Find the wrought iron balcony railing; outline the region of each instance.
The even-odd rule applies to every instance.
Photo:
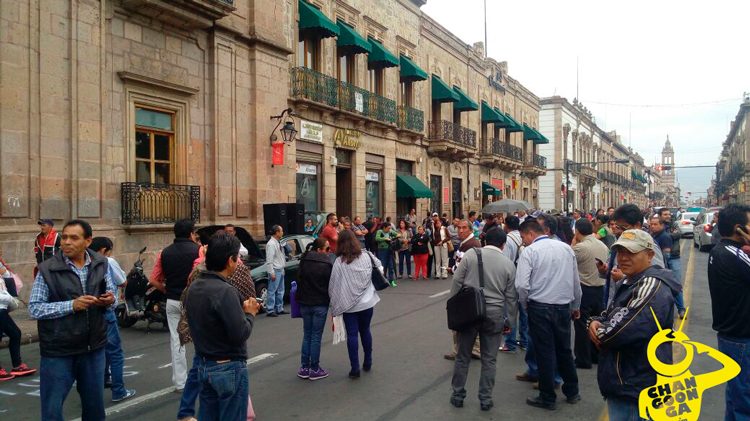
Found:
[[[398,123],[399,128],[417,132],[424,132],[424,112],[421,110],[406,106],[399,106],[398,109],[399,116]]]
[[[504,156],[512,160],[523,161],[523,151],[521,148],[506,142],[499,139],[491,139],[491,152],[496,155]]]
[[[441,120],[441,121],[429,123],[429,138],[433,140],[447,140],[457,144],[473,148],[476,148],[476,132],[449,121]]]
[[[197,222],[200,220],[200,186],[126,182],[121,184],[121,191],[122,225],[129,225],[173,223],[181,219],[190,219]]]
[[[339,103],[338,99],[339,87],[339,80],[305,67],[298,67],[291,69],[291,96],[296,99],[306,99],[333,107],[338,107]]]
[[[537,154],[533,154],[533,166],[539,168],[546,169],[546,157]]]
[[[399,109],[395,101],[349,83],[340,81],[334,78],[305,67],[291,68],[291,96],[295,99],[305,99],[356,114],[388,124],[396,125],[399,121]],[[419,126],[417,118],[421,118],[421,128],[414,131],[423,131],[423,113],[419,110],[411,109],[410,115],[406,116],[404,122],[408,121],[415,126]]]

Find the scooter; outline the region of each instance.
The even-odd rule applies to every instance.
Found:
[[[119,326],[125,328],[130,327],[140,320],[147,320],[147,331],[149,331],[151,323],[161,323],[165,329],[167,328],[166,305],[166,295],[154,287],[149,285],[148,279],[145,275],[143,269],[143,261],[142,254],[146,251],[147,247],[143,247],[139,252],[139,256],[127,276],[127,284],[125,288],[120,290],[120,295],[118,298],[118,305],[115,310]]]

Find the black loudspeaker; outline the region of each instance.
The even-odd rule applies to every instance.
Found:
[[[289,234],[304,234],[304,204],[290,203],[287,206],[287,217],[288,219],[287,230]]]
[[[297,234],[304,234],[304,205],[295,203],[279,203],[275,204],[263,204],[264,220],[264,228],[266,237],[270,235],[271,228],[275,225],[280,225],[284,231],[284,235]]]

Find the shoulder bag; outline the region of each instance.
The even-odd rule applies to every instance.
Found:
[[[372,268],[371,273],[371,281],[374,287],[378,291],[380,291],[390,286],[390,285],[385,278],[384,274],[381,272],[375,263],[373,257],[371,253],[367,252],[369,257],[371,261]]]
[[[176,330],[178,334],[180,345],[184,346],[192,341],[192,337],[190,331],[187,316],[186,308],[188,292],[190,286],[188,285],[183,291],[181,295],[180,318],[178,322]]]
[[[486,314],[486,303],[483,291],[484,285],[484,276],[482,256],[480,248],[474,248],[477,256],[480,289],[465,285],[460,289],[458,293],[449,299],[446,304],[448,324],[449,329],[456,331],[463,331],[475,326],[483,320]]]

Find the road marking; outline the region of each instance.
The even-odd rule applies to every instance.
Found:
[[[158,369],[162,369],[167,368],[172,366],[172,363],[169,363],[162,365],[158,367]]]
[[[439,293],[434,294],[428,297],[431,298],[436,298],[441,296],[446,295],[450,293],[450,290],[446,290]]]
[[[37,388],[40,386],[38,385],[23,383],[18,383],[19,386],[33,388]]]
[[[16,395],[16,393],[4,391],[2,390],[0,390],[0,393],[1,395],[14,396]]]
[[[113,414],[121,412],[129,408],[158,398],[174,392],[175,390],[174,386],[171,386],[148,394],[133,398],[123,403],[111,406],[105,410],[105,415],[109,416]],[[277,356],[277,353],[264,353],[246,360],[248,365],[253,364],[263,360]],[[77,418],[72,421],[81,421],[81,418]]]
[[[137,359],[141,359],[146,354],[140,354],[138,355],[132,356],[124,358],[124,360]]]

